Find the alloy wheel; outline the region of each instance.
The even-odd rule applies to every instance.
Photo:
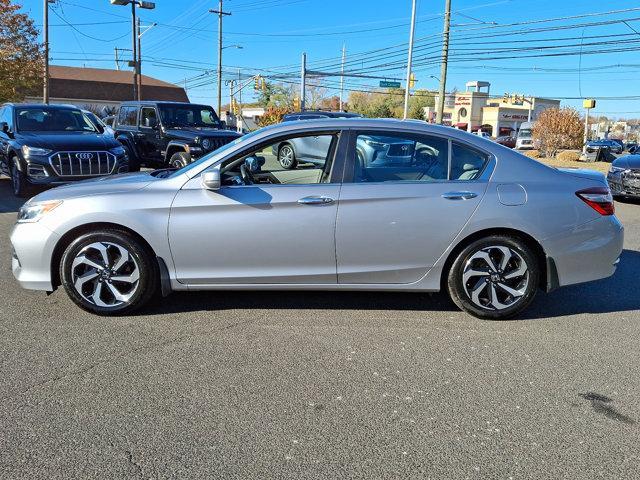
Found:
[[[530,278],[529,268],[526,262],[518,252],[509,247],[496,245],[483,248],[472,254],[465,263],[462,275],[462,283],[465,291],[470,300],[478,307],[488,310],[502,310],[512,307],[521,300],[526,293]]]
[[[94,242],[83,248],[74,258],[71,268],[71,277],[74,289],[86,301],[101,308],[108,308],[119,307],[129,302],[133,297],[138,289],[140,274],[138,263],[131,253],[123,246],[113,242]]]
[[[286,145],[280,148],[279,155],[279,161],[283,167],[288,168],[292,166],[294,158],[294,154],[293,150],[290,146]]]

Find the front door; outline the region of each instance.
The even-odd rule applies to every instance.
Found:
[[[331,140],[325,152],[325,162],[321,165],[299,165],[293,170],[283,170],[272,151],[272,146],[295,138],[279,138],[272,143],[256,146],[222,163],[223,186],[217,191],[210,191],[202,187],[199,176],[188,181],[178,193],[173,203],[169,224],[169,239],[179,281],[190,285],[233,284],[336,284],[335,229],[339,183],[333,182],[332,167],[339,138],[339,134],[327,134]]]
[[[162,148],[161,141],[162,137],[159,128],[159,121],[156,109],[153,107],[142,107],[139,118],[139,126],[137,135],[140,154],[146,162],[155,163],[162,161]]]
[[[479,204],[487,188],[487,183],[482,174],[489,160],[489,155],[467,146],[450,141],[446,138],[419,134],[371,131],[352,133],[345,179],[340,195],[336,231],[336,245],[338,280],[342,284],[369,284],[374,283],[399,284],[416,282],[425,275],[462,229]]]

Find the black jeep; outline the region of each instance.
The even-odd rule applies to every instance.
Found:
[[[11,177],[13,190],[15,196],[26,196],[36,187],[55,186],[78,180],[124,172],[129,170],[125,149],[110,135],[105,134],[103,126],[93,124],[87,116],[78,108],[66,105],[20,104],[8,103],[0,106],[0,172]]]
[[[139,169],[141,165],[156,167],[168,166],[180,168],[203,155],[224,145],[239,137],[238,133],[225,129],[211,106],[174,102],[141,101],[143,102],[126,102],[121,105],[114,121],[115,136],[122,144],[130,159],[130,170]]]

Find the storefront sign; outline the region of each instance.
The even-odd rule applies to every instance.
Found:
[[[500,120],[515,121],[527,121],[529,117],[528,118],[528,113],[516,113],[502,112],[498,115]]]

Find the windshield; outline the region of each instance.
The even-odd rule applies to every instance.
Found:
[[[210,152],[202,157],[196,161],[188,165],[177,170],[173,171],[169,177],[177,176],[193,168],[197,167],[203,163],[208,161],[213,157],[221,154],[233,148],[241,142],[248,140],[253,137],[258,133],[261,133],[263,129],[257,130],[237,138],[229,143],[226,144],[217,149]]]
[[[159,107],[162,124],[167,127],[181,127],[220,128],[220,121],[212,107],[197,105],[172,105],[166,104]]]
[[[530,129],[521,129],[518,133],[518,137],[523,138],[530,138],[532,135],[532,130]]]
[[[96,132],[97,130],[88,118],[79,110],[57,108],[39,107],[18,108],[16,114],[17,125],[17,130],[25,132],[55,132],[60,131],[71,132]]]

